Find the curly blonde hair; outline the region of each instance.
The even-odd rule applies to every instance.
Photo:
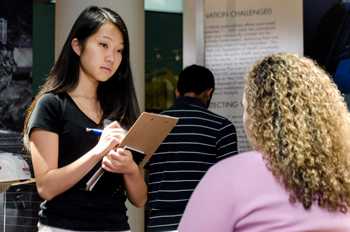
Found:
[[[246,77],[245,84],[246,115],[249,120],[247,127],[249,137],[254,148],[262,152],[268,168],[272,171],[273,175],[278,178],[289,192],[291,202],[301,202],[306,210],[316,203],[321,207],[333,211],[338,211],[346,213],[350,205],[350,119],[347,107],[341,94],[326,72],[310,59],[287,53],[278,53],[266,57],[255,64]]]

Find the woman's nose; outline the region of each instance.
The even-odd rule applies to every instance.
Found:
[[[116,56],[112,53],[114,52],[108,52],[105,59],[106,59],[107,62],[112,63],[114,62],[115,58],[114,56]]]

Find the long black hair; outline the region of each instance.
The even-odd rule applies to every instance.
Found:
[[[129,59],[129,41],[128,32],[125,24],[121,17],[115,12],[107,8],[102,8],[95,6],[90,6],[83,10],[75,22],[71,30],[59,56],[56,62],[52,68],[45,83],[41,87],[38,93],[26,113],[24,129],[24,135],[28,134],[27,127],[29,119],[38,99],[45,93],[61,93],[69,91],[75,88],[78,84],[79,76],[80,57],[74,52],[71,46],[71,42],[75,37],[83,47],[87,39],[92,35],[97,32],[102,25],[108,22],[113,23],[121,32],[123,37],[124,47],[122,54],[122,60],[120,65],[115,73],[108,81],[99,83],[97,90],[97,97],[101,105],[103,112],[103,119],[108,118],[112,120],[118,120],[123,127],[129,128],[137,118],[139,111],[132,76]]]

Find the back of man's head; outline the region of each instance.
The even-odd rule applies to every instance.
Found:
[[[181,71],[177,85],[177,91],[179,92],[180,96],[184,96],[186,93],[193,92],[197,95],[198,95],[205,91],[209,89],[214,89],[215,85],[214,77],[212,72],[208,69],[202,66],[196,65],[190,65]]]

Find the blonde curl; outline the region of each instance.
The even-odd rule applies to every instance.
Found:
[[[250,139],[254,148],[262,152],[268,167],[272,172],[283,184],[289,193],[291,202],[300,202],[307,209],[311,208],[312,204],[316,203],[321,207],[333,211],[347,212],[350,205],[350,167],[349,163],[350,145],[350,120],[347,107],[341,94],[326,72],[310,59],[287,53],[281,53],[268,56],[256,63],[246,77],[245,94],[247,105],[246,112],[249,122],[247,126]]]

